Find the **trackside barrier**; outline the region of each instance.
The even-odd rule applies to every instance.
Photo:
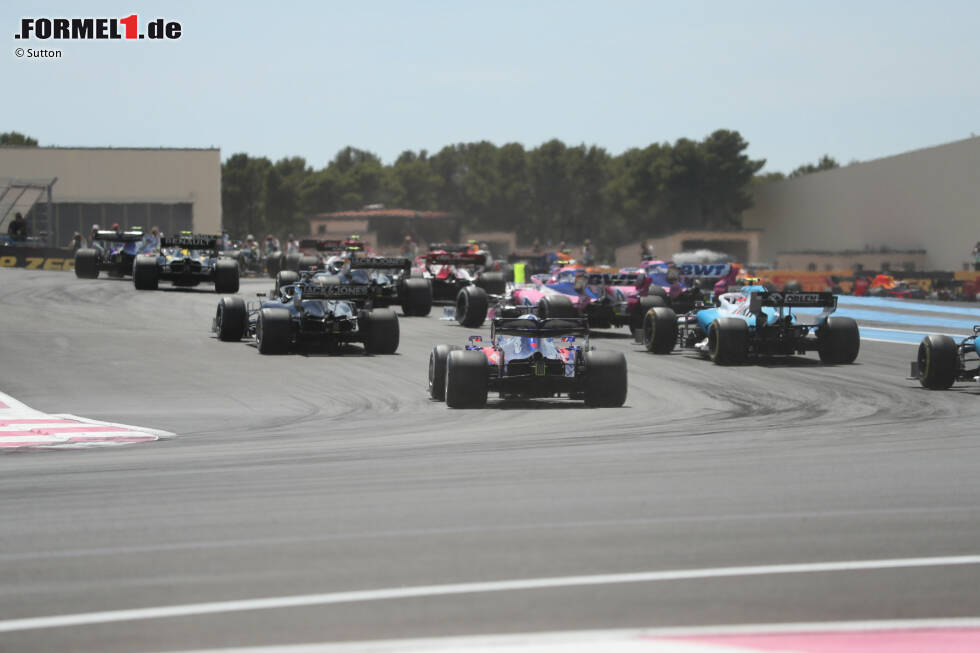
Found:
[[[2,246],[0,250],[0,268],[9,267],[15,267],[39,270],[48,270],[69,271],[74,270],[74,251],[69,248],[10,246]]]

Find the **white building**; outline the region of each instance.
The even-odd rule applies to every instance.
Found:
[[[106,228],[117,222],[123,227],[142,226],[145,230],[157,225],[168,235],[184,229],[204,233],[219,233],[222,223],[220,149],[75,148],[0,146],[0,232],[6,233],[7,224],[17,211],[26,216],[34,236],[47,231],[51,245],[67,245],[75,231],[86,235],[94,223]],[[49,185],[51,193],[50,204],[44,187]]]

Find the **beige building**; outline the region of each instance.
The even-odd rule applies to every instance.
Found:
[[[27,217],[33,233],[47,232],[52,245],[66,245],[76,230],[86,235],[94,223],[104,227],[119,223],[122,227],[141,226],[146,229],[156,224],[167,234],[187,229],[203,233],[220,233],[222,221],[220,149],[146,149],[112,148],[8,147],[0,148],[0,230],[4,233],[15,212],[21,212]],[[49,204],[46,188],[51,188]]]
[[[705,250],[727,254],[730,260],[743,263],[752,263],[759,262],[759,243],[761,234],[755,230],[734,231],[691,231],[679,232],[658,238],[648,238],[645,243],[652,249],[654,259],[672,260],[677,253]],[[615,264],[619,267],[638,267],[641,261],[641,239],[626,245],[617,247],[615,251]]]
[[[971,250],[980,237],[980,136],[964,140],[786,180],[761,184],[754,189],[755,206],[743,218],[744,227],[762,230],[760,259],[774,263],[781,253],[799,251],[848,252],[903,251],[925,250],[924,257],[901,257],[897,264],[914,261],[917,269],[960,270],[971,258]],[[875,267],[871,256],[867,267]],[[843,261],[826,261],[835,266]]]

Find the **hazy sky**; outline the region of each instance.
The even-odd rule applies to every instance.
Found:
[[[467,141],[518,142],[531,147],[553,138],[601,146],[613,153],[683,137],[699,139],[719,128],[737,129],[749,143],[752,157],[767,159],[766,171],[787,171],[827,152],[842,162],[872,159],[980,134],[980,2],[820,1],[533,2],[480,1],[302,2],[12,2],[0,6],[0,22],[9,48],[3,60],[0,131],[16,130],[38,138],[42,145],[220,147],[223,159],[239,151],[276,158],[298,154],[320,168],[346,144],[373,151],[389,163],[405,149],[435,151],[448,144]],[[177,41],[15,41],[23,17],[126,17],[134,12],[144,21],[160,17],[181,22],[184,35]],[[61,59],[17,59],[16,47],[60,49]]]

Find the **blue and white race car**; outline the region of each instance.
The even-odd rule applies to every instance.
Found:
[[[766,356],[803,354],[809,351],[817,351],[822,362],[832,364],[851,364],[857,358],[860,346],[860,335],[856,321],[846,317],[832,317],[838,301],[832,293],[770,292],[761,286],[745,286],[740,291],[724,293],[716,297],[714,305],[702,304],[690,312],[678,317],[670,308],[657,307],[650,309],[645,316],[642,337],[646,349],[652,353],[667,354],[677,346],[695,349],[716,363],[726,365],[745,363],[750,358]],[[818,315],[798,315],[794,308],[823,308]]]

